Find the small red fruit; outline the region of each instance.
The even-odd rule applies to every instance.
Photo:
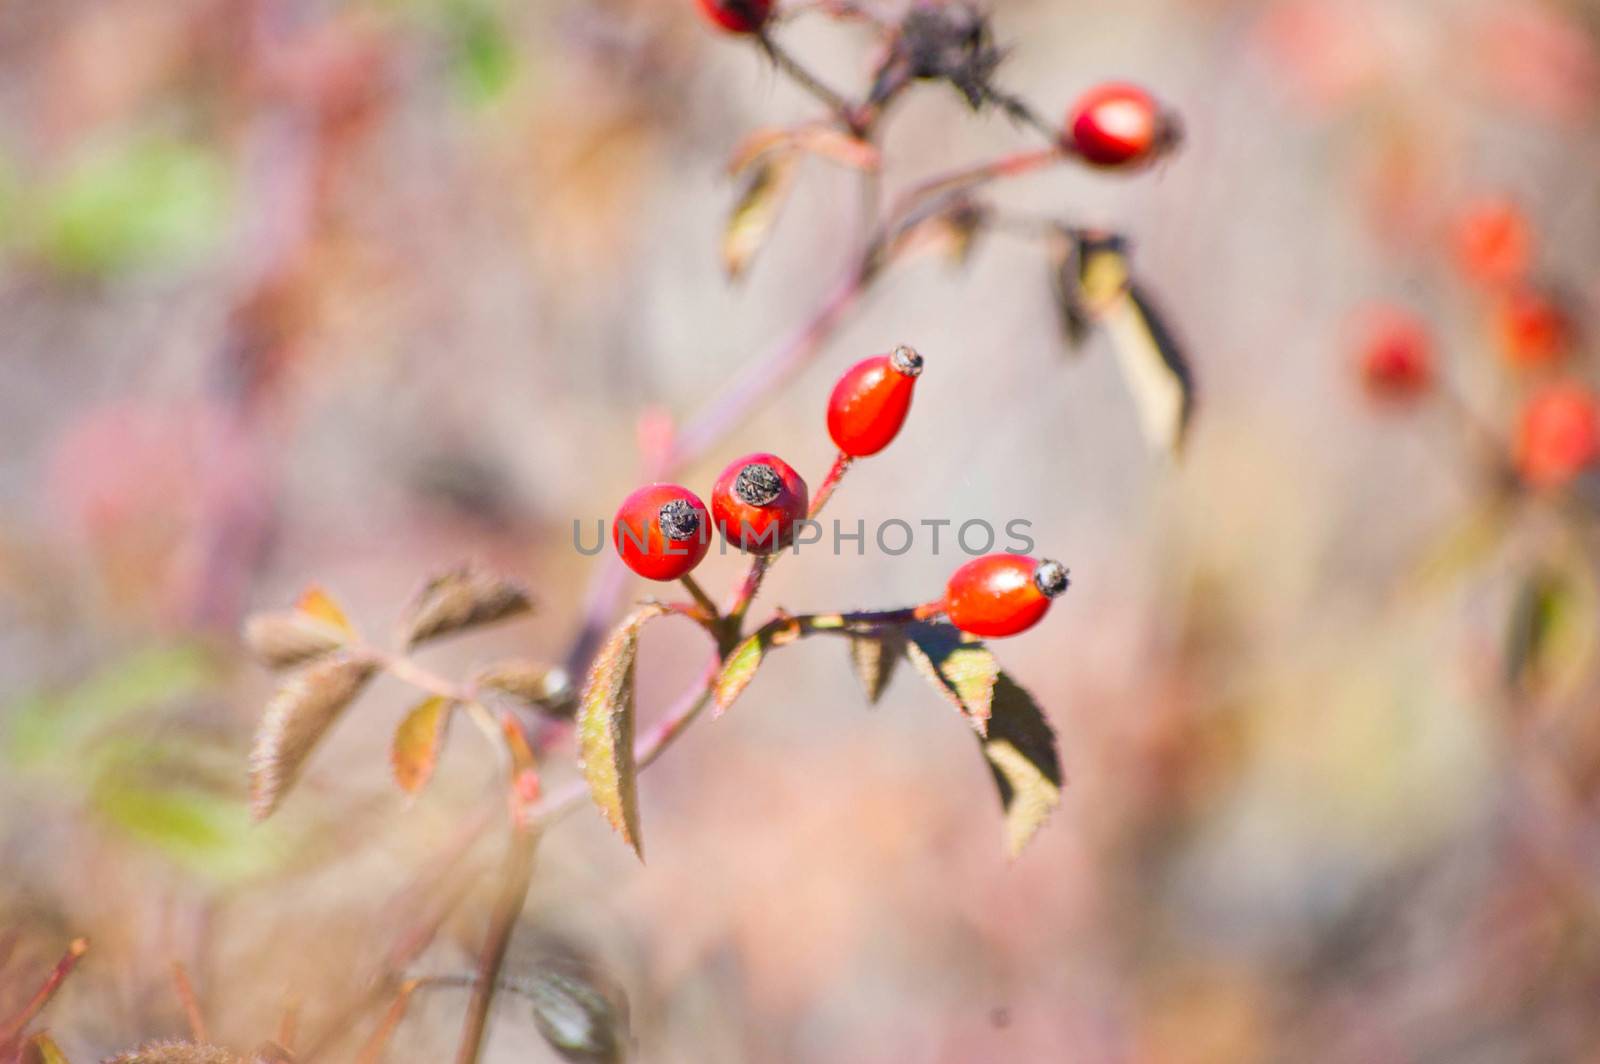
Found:
[[[1033,626],[1046,614],[1052,600],[1066,590],[1070,583],[1067,570],[1058,562],[1008,554],[992,554],[972,560],[958,569],[949,580],[943,609],[951,623],[964,632],[981,637],[1003,637],[1017,634]]]
[[[1137,86],[1121,83],[1109,83],[1092,88],[1080,98],[1068,114],[1065,141],[1085,161],[1104,167],[1129,167],[1151,162],[1176,146],[1181,136],[1177,121],[1163,109],[1151,95]]]
[[[1458,267],[1470,279],[1485,286],[1494,287],[1516,282],[1524,277],[1532,260],[1533,238],[1527,218],[1514,202],[1494,197],[1471,204],[1456,219],[1454,230],[1455,253]]]
[[[922,370],[923,358],[909,346],[900,345],[891,354],[871,357],[856,364],[839,379],[829,399],[827,422],[830,435],[842,454],[851,457],[863,457],[879,453],[897,436],[909,412],[915,383]]]
[[[1520,474],[1528,484],[1541,488],[1557,488],[1565,485],[1600,456],[1600,403],[1588,388],[1573,382],[1551,385],[1531,398],[1523,408],[1517,436],[1515,460]]]
[[[733,33],[752,34],[761,30],[770,16],[773,8],[773,0],[697,0],[702,15],[718,28]]]
[[[703,560],[709,548],[711,518],[704,504],[695,494],[680,486],[669,484],[653,484],[640,488],[627,497],[618,509],[613,522],[613,545],[625,564],[637,574],[651,580],[670,581],[688,574]]]
[[[1434,373],[1433,346],[1425,323],[1409,312],[1398,308],[1382,307],[1369,312],[1364,340],[1360,348],[1360,372],[1367,392],[1375,398],[1391,401],[1412,400],[1426,393],[1432,385]]]
[[[798,523],[808,514],[808,491],[806,483],[794,469],[773,454],[757,453],[743,457],[728,466],[715,483],[712,495],[712,510],[716,526],[726,541],[744,551],[762,554],[774,553],[792,543]]]
[[[1495,308],[1495,329],[1502,354],[1511,365],[1520,368],[1533,368],[1552,365],[1560,361],[1570,351],[1572,336],[1571,322],[1557,301],[1533,289],[1519,288],[1502,295]]]

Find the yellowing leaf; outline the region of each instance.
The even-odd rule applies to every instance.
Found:
[[[594,800],[610,823],[642,860],[637,801],[634,741],[634,679],[639,633],[644,624],[666,612],[662,606],[654,605],[638,609],[613,631],[595,659],[579,702],[577,730],[582,772]]]
[[[48,1034],[42,1032],[31,1037],[23,1047],[18,1064],[69,1064],[68,1059]]]
[[[756,632],[745,639],[731,652],[713,686],[714,716],[720,716],[739,697],[752,680],[763,660],[769,643],[765,632]]]
[[[986,734],[999,667],[992,653],[982,643],[968,642],[957,629],[947,624],[919,624],[905,626],[907,656],[920,673],[949,701],[961,712],[980,735]]]
[[[397,784],[408,794],[417,794],[427,785],[437,765],[455,703],[445,697],[434,695],[425,699],[410,710],[395,731],[391,752],[391,764]]]
[[[323,622],[344,634],[347,639],[354,639],[358,637],[356,630],[340,606],[325,589],[316,584],[311,584],[302,592],[295,605],[295,611]]]
[[[1176,455],[1181,452],[1194,407],[1194,385],[1187,362],[1166,324],[1139,285],[1132,286],[1125,298],[1105,313],[1104,322],[1116,350],[1125,380],[1134,398],[1144,433],[1153,449]]]
[[[738,197],[726,223],[722,240],[722,254],[725,271],[732,280],[743,275],[756,254],[764,244],[781,210],[793,181],[798,156],[794,151],[783,150],[766,153],[744,172]]]
[[[533,607],[532,597],[522,585],[467,564],[431,579],[408,610],[402,624],[402,639],[408,648],[433,639],[529,612]]]
[[[250,758],[252,812],[257,821],[271,815],[296,780],[311,750],[359,693],[377,669],[377,661],[365,655],[341,654],[292,675],[268,704],[257,731]]]
[[[1137,409],[1143,434],[1154,450],[1175,455],[1181,452],[1196,400],[1192,372],[1176,338],[1142,286],[1133,279],[1124,240],[1116,234],[1079,232],[1063,234],[1067,242],[1056,251],[1056,300],[1070,341],[1081,344],[1091,320],[1105,327]]]
[[[1008,855],[1016,857],[1059,804],[1062,781],[1055,734],[1031,695],[1002,672],[995,681],[989,733],[982,746],[998,788],[1005,815],[1005,838]]]
[[[849,643],[852,665],[870,704],[876,704],[886,689],[901,655],[905,652],[905,638],[899,631],[892,631],[881,636],[850,636]]]

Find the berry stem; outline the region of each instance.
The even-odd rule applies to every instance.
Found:
[[[173,960],[172,965],[172,973],[176,993],[183,1008],[192,1041],[198,1044],[204,1044],[209,1042],[208,1032],[199,1003],[186,969],[181,961]]]
[[[815,520],[853,463],[853,457],[841,452],[837,456],[832,466],[813,497],[807,517]]]
[[[764,26],[756,35],[758,45],[776,67],[803,89],[831,110],[837,118],[852,134],[860,135],[864,130],[856,107],[841,94],[827,85],[774,39]]]
[[[514,828],[499,877],[500,883],[491,914],[489,931],[479,955],[476,978],[455,1060],[457,1064],[475,1064],[479,1059],[491,1004],[499,983],[499,977],[511,936],[522,910],[533,871],[535,854],[540,834],[531,819]]]
[[[70,943],[66,953],[60,958],[54,968],[33,996],[17,1015],[0,1028],[0,1048],[12,1047],[27,1026],[50,1001],[88,948],[88,939],[78,938]]]
[[[755,598],[775,556],[771,555],[755,555],[752,560],[744,580],[731,598],[726,613],[726,618],[734,643],[742,633],[742,623],[754,598]]]
[[[720,611],[713,601],[691,574],[686,574],[680,577],[680,581],[699,607],[704,613],[706,622],[714,624],[721,619]]]
[[[1013,121],[1030,127],[1039,132],[1052,144],[1064,151],[1068,150],[1060,128],[1047,121],[1022,98],[985,83],[981,89],[986,100],[1006,113]]]

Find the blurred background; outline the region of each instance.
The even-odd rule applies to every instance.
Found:
[[[1007,184],[995,197],[1017,211],[1119,230],[1195,365],[1201,402],[1183,459],[1152,455],[1104,338],[1071,355],[1052,306],[1050,257],[1035,243],[987,233],[962,268],[922,255],[886,275],[797,377],[681,477],[704,496],[724,462],[754,449],[779,452],[817,484],[833,456],[822,410],[843,367],[905,341],[928,359],[912,418],[894,447],[854,470],[830,507],[835,518],[1030,520],[1039,551],[1069,564],[1074,586],[1041,626],[996,648],[1058,728],[1068,785],[1061,808],[1017,861],[1005,859],[993,783],[965,724],[906,669],[868,710],[840,647],[814,639],[774,657],[732,714],[696,728],[641,780],[648,865],[640,866],[587,804],[547,836],[507,974],[536,969],[543,949],[582,953],[625,993],[636,1058],[651,1061],[1600,1061],[1600,719],[1596,719],[1594,529],[1579,492],[1524,491],[1496,472],[1520,401],[1549,378],[1584,379],[1584,324],[1600,294],[1600,11],[1584,0],[999,0],[993,27],[1010,52],[998,80],[1053,119],[1097,80],[1140,82],[1181,113],[1188,138],[1173,160],[1133,178],[1066,167]],[[606,517],[640,478],[641,450],[813,315],[843,269],[859,223],[855,174],[809,160],[749,276],[727,282],[717,244],[736,191],[724,163],[746,133],[819,114],[749,43],[708,30],[688,0],[27,0],[0,9],[0,1015],[14,1011],[74,935],[93,946],[44,1019],[68,1056],[83,1062],[186,1029],[171,965],[188,968],[215,1041],[246,1049],[273,1035],[295,1002],[303,1033],[328,1026],[415,916],[415,883],[444,863],[483,868],[414,972],[466,973],[482,937],[499,837],[441,859],[495,794],[500,767],[472,728],[456,728],[428,794],[409,801],[389,781],[388,737],[413,696],[384,678],[341,720],[276,818],[253,826],[245,788],[250,733],[276,681],[239,647],[239,622],[319,581],[380,636],[427,575],[471,556],[528,582],[538,614],[421,655],[447,676],[506,653],[561,661],[597,563],[572,549],[572,521]],[[902,557],[811,554],[777,568],[761,601],[796,611],[904,605],[933,598],[960,557],[922,542]],[[907,95],[881,142],[888,188],[1038,141],[937,84]],[[1562,359],[1509,367],[1502,297],[1480,267],[1510,240],[1518,277],[1560,301]],[[805,14],[777,31],[828,82],[859,89],[874,59],[871,28]],[[1401,311],[1444,383],[1414,403],[1362,387],[1363,360]],[[640,718],[650,722],[703,665],[696,632],[668,623],[650,629],[639,673]],[[441,988],[416,999],[388,1059],[449,1059],[466,995]],[[497,1003],[486,1060],[552,1059],[522,998]],[[546,782],[573,779],[571,744],[555,726]],[[741,564],[714,554],[698,575],[720,592]]]

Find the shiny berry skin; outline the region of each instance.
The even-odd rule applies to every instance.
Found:
[[[1516,439],[1515,462],[1520,475],[1530,485],[1540,488],[1560,488],[1600,457],[1600,402],[1588,388],[1575,383],[1563,383],[1550,386],[1530,398],[1523,408]]]
[[[716,27],[731,33],[752,34],[761,30],[770,16],[773,6],[772,0],[697,0],[702,15]]]
[[[1104,167],[1131,167],[1151,162],[1177,145],[1179,137],[1179,127],[1151,95],[1133,84],[1109,83],[1091,89],[1081,97],[1068,114],[1065,137],[1065,143],[1087,162]]]
[[[865,457],[882,451],[898,434],[909,412],[915,383],[922,370],[922,356],[903,344],[890,354],[868,358],[856,364],[839,379],[829,399],[827,422],[830,435],[842,454],[852,457]]]
[[[1560,362],[1570,351],[1573,339],[1571,321],[1557,301],[1534,289],[1518,288],[1502,295],[1495,306],[1494,325],[1501,353],[1508,363],[1517,368],[1527,369],[1553,365]]]
[[[637,489],[622,502],[613,521],[613,540],[616,551],[626,565],[640,576],[657,581],[671,581],[686,575],[700,563],[709,549],[711,517],[702,501],[693,493],[682,487],[670,484],[653,484]]]
[[[768,554],[786,548],[793,540],[798,523],[808,515],[808,489],[806,483],[794,469],[773,454],[755,453],[735,461],[726,468],[715,483],[712,494],[712,512],[716,528],[727,542],[746,552]]]
[[[1426,325],[1413,314],[1401,309],[1384,307],[1369,311],[1360,350],[1360,373],[1367,393],[1376,399],[1391,401],[1406,401],[1415,399],[1429,392],[1434,378],[1434,355],[1432,342]]]
[[[1047,612],[1052,600],[1069,586],[1068,571],[1058,562],[1008,554],[992,554],[972,560],[958,569],[949,580],[944,601],[944,612],[952,624],[967,634],[989,638],[1015,635],[1035,625]]]

